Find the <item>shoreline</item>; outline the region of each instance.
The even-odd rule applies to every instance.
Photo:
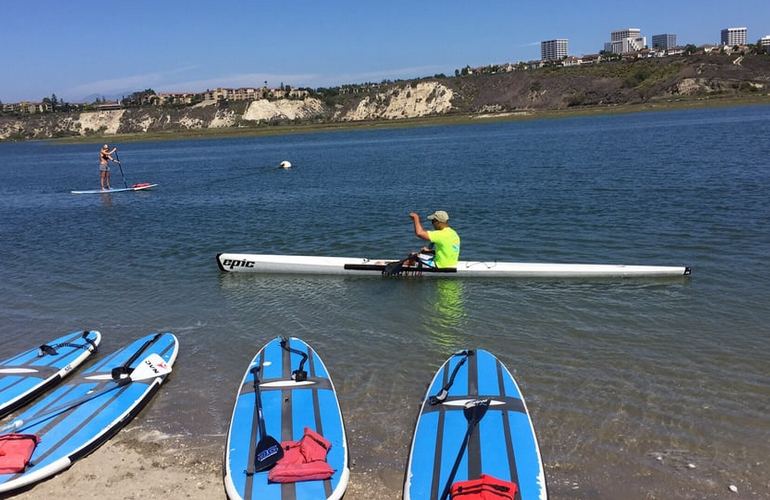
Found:
[[[520,110],[495,113],[456,114],[438,115],[416,118],[353,122],[332,122],[316,124],[282,125],[253,127],[184,129],[123,134],[97,135],[45,139],[39,140],[59,144],[89,144],[107,142],[131,142],[193,140],[291,135],[296,134],[360,131],[438,126],[462,125],[544,119],[560,119],[578,117],[641,113],[646,112],[717,108],[759,105],[770,105],[770,94],[747,97],[678,98],[673,100],[621,105],[581,107],[558,110]]]
[[[129,426],[92,453],[51,478],[35,483],[29,487],[3,496],[21,500],[30,500],[60,496],[80,499],[99,500],[108,495],[114,499],[136,500],[144,498],[181,498],[195,500],[226,499],[222,473],[223,436],[209,436],[205,439],[197,439],[190,436],[173,436],[135,424]],[[618,477],[614,477],[603,467],[558,458],[559,452],[552,457],[543,456],[549,496],[553,498],[600,499],[620,498],[632,491],[653,498],[672,496],[679,498],[721,498],[731,494],[729,484],[714,478],[720,470],[717,464],[701,464],[697,457],[682,455],[681,449],[653,453],[633,468],[630,462],[622,462]],[[345,494],[345,500],[394,499],[402,497],[403,471],[380,463],[381,467],[357,465],[354,453],[350,462],[351,475]],[[738,476],[734,481],[740,493],[737,498],[754,497],[762,492]]]

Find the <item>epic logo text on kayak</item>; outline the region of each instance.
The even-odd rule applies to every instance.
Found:
[[[255,264],[255,261],[242,260],[230,259],[224,259],[223,264],[222,262],[223,267],[227,268],[232,270],[235,267],[240,267],[253,268]]]

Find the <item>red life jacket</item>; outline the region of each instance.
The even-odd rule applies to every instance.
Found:
[[[314,480],[322,480],[330,478],[335,472],[326,461],[328,451],[332,444],[321,435],[306,426],[304,435],[300,441],[285,441],[280,444],[284,450],[284,455],[269,472],[268,478],[269,482],[285,483]]]
[[[0,474],[8,474],[24,472],[33,452],[40,440],[38,436],[33,434],[22,434],[12,433],[10,434],[0,435]]]
[[[479,479],[457,482],[452,485],[450,495],[450,499],[471,500],[513,500],[518,488],[516,484],[508,481],[501,480],[489,475],[481,474]]]

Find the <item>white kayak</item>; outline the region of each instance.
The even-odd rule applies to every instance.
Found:
[[[690,267],[630,265],[573,264],[561,263],[528,263],[485,261],[460,261],[456,268],[433,269],[424,267],[416,270],[406,269],[406,275],[429,277],[549,278],[588,278],[673,277],[691,275]],[[359,258],[221,253],[217,255],[218,268],[223,272],[239,272],[289,274],[341,275],[382,275],[388,265],[396,260]]]
[[[77,190],[71,191],[71,194],[108,194],[124,192],[130,192],[146,190],[156,187],[159,184],[145,183],[138,183],[140,184],[135,184],[129,187],[121,188],[112,188],[104,190],[100,189],[90,190]]]

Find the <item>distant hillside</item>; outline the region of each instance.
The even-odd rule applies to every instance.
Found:
[[[529,112],[650,103],[692,99],[703,100],[716,97],[770,96],[770,55],[749,55],[740,59],[726,55],[699,55],[613,62],[569,67],[550,67],[493,74],[483,74],[444,78],[428,78],[359,89],[359,93],[323,92],[301,100],[287,99],[226,103],[205,102],[187,107],[146,107],[94,112],[58,113],[0,117],[0,140],[18,140],[73,136],[105,135],[199,129],[246,128],[264,128],[273,125],[330,123],[393,120],[421,117]]]

